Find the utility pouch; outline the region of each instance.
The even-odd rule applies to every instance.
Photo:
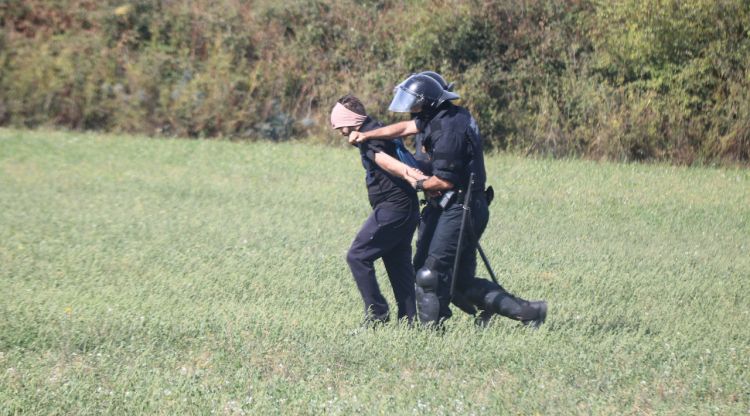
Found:
[[[490,206],[491,203],[494,198],[494,189],[491,187],[493,186],[490,186],[486,188],[485,193],[487,204],[487,206]]]

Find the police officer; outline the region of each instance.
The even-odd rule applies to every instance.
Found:
[[[431,166],[429,162],[429,157],[426,152],[423,144],[424,140],[424,132],[419,132],[414,135],[415,153],[415,158],[419,163],[418,167],[427,175],[431,175]],[[448,91],[452,91],[453,83],[449,83],[439,74],[433,71],[424,71],[419,74],[429,76],[438,82],[443,90]],[[412,114],[412,119],[418,115]]]
[[[389,111],[412,113],[412,120],[400,122],[374,130],[353,132],[349,136],[350,143],[363,143],[369,140],[392,138],[419,133],[423,134],[423,144],[432,166],[431,176],[406,177],[414,187],[433,197],[422,213],[414,262],[416,273],[416,298],[420,323],[438,326],[452,315],[449,305],[452,301],[471,314],[474,306],[482,311],[481,318],[484,322],[495,313],[538,327],[546,319],[547,305],[544,301],[527,301],[511,294],[498,284],[475,276],[477,243],[487,224],[489,215],[484,186],[486,178],[481,139],[472,116],[466,109],[451,103],[458,95],[445,89],[433,78],[423,73],[412,76],[397,86]],[[466,232],[461,246],[454,300],[450,295],[453,264],[457,254],[463,207],[463,196],[469,185],[469,178],[473,172],[474,178],[470,204],[470,232]]]
[[[417,132],[414,136],[415,151],[414,156],[418,168],[425,174],[430,175],[431,169],[431,165],[429,162],[429,157],[427,154],[423,145],[424,133],[422,132]],[[452,91],[453,83],[449,83],[439,74],[433,71],[423,71],[418,74],[429,76],[438,82],[445,91]],[[404,81],[405,82],[415,74],[413,74]],[[411,114],[412,118],[416,117],[416,114]]]
[[[347,254],[347,261],[364,303],[366,323],[383,323],[389,320],[389,307],[379,288],[373,263],[377,259],[382,258],[397,302],[397,316],[399,320],[404,318],[411,324],[416,313],[415,298],[414,269],[411,262],[411,241],[419,219],[419,208],[416,192],[404,178],[409,167],[397,160],[395,141],[370,140],[358,145],[362,163],[365,170],[369,202],[373,210],[357,234]],[[346,136],[355,131],[366,132],[382,126],[377,120],[367,116],[364,106],[359,99],[351,95],[347,95],[338,100],[331,113],[332,127]],[[419,173],[415,170],[412,175]]]

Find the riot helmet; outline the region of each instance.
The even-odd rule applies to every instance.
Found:
[[[389,111],[398,112],[420,113],[425,110],[437,108],[441,104],[446,101],[460,98],[457,94],[444,90],[440,83],[431,77],[423,74],[417,74],[411,76],[394,89],[394,97],[389,107]]]
[[[437,81],[445,91],[452,91],[454,84],[452,83],[449,84],[441,75],[433,71],[424,71],[420,73],[420,74],[429,76]]]

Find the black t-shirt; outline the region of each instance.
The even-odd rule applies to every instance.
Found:
[[[373,209],[377,206],[400,211],[407,211],[418,204],[416,192],[407,182],[388,173],[375,163],[375,153],[382,152],[398,160],[395,143],[391,140],[372,139],[358,145],[363,166],[366,171],[366,182],[369,201]],[[372,130],[382,126],[378,121],[368,117],[363,124],[360,131],[364,132]]]
[[[471,172],[475,173],[474,189],[483,189],[486,181],[486,175],[483,157],[482,140],[475,120],[467,109],[445,102],[435,110],[418,114],[413,118],[417,128],[422,135],[422,144],[427,151],[432,165],[432,174],[442,179],[450,182],[461,189],[465,188]]]

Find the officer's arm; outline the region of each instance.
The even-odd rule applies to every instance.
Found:
[[[375,163],[385,171],[394,176],[405,180],[409,182],[414,186],[412,182],[426,177],[422,172],[405,164],[382,151],[375,152]]]
[[[425,191],[433,191],[431,192],[439,191],[443,191],[453,189],[454,184],[437,176],[431,176],[423,182],[422,187]]]
[[[420,184],[417,188],[421,188],[428,192],[439,192],[453,189],[456,181],[461,179],[459,173],[463,168],[463,164],[460,160],[466,151],[464,144],[463,135],[451,130],[449,131],[442,131],[432,136],[432,149],[433,151],[431,161],[433,175]]]
[[[349,144],[361,143],[369,139],[393,139],[418,133],[418,129],[414,120],[409,120],[396,123],[366,132],[353,131],[349,136]]]

